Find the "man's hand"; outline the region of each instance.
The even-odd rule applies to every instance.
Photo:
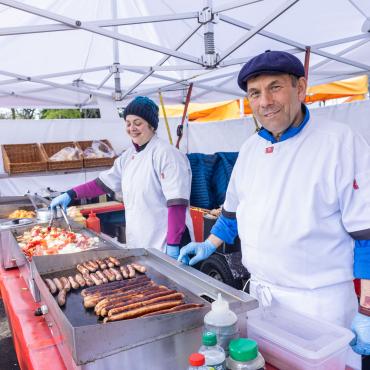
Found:
[[[166,248],[166,254],[171,257],[175,259],[177,259],[178,258],[180,253],[180,249],[178,245],[168,245],[167,243]]]
[[[351,328],[355,334],[355,338],[351,342],[350,344],[355,352],[361,355],[370,355],[370,317],[362,314],[361,313],[357,313],[352,323]]]
[[[194,265],[199,262],[206,259],[215,252],[217,248],[211,241],[207,239],[207,240],[201,243],[193,242],[190,243],[181,249],[180,254],[177,260],[185,264]],[[195,255],[190,261],[188,255]]]
[[[69,205],[72,199],[70,197],[67,193],[64,193],[60,195],[53,199],[50,205],[51,210],[54,210],[58,205],[60,206],[66,211],[67,206]]]

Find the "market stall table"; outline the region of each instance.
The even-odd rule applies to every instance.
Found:
[[[42,370],[50,369],[51,363],[53,370],[65,370],[66,368],[57,348],[55,340],[52,336],[45,320],[42,316],[35,316],[34,312],[40,305],[35,303],[18,269],[6,270],[0,267],[0,282],[1,294],[8,317],[13,336],[13,341],[19,364],[22,370],[29,369]],[[274,367],[268,365],[267,370],[274,370]]]

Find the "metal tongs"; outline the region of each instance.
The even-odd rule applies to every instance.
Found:
[[[68,231],[71,232],[72,232],[72,229],[70,223],[66,214],[62,206],[57,205],[56,207],[59,207],[61,211],[63,217],[67,225]],[[51,228],[54,221],[55,215],[57,211],[57,208],[54,209],[56,210],[51,210],[51,217],[48,226],[48,227],[49,232]]]

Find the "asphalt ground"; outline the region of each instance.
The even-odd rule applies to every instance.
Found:
[[[11,331],[9,327],[8,322],[3,303],[2,299],[0,299],[0,370],[15,370],[20,369],[14,348]]]

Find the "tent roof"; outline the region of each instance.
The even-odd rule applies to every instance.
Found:
[[[370,37],[370,2],[366,0],[192,0],[124,0],[26,0],[22,1],[0,0],[0,47],[2,51],[0,61],[0,106],[94,106],[100,99],[117,101],[122,106],[136,94],[147,95],[157,98],[159,88],[163,93],[165,103],[183,103],[189,83],[194,82],[192,101],[205,102],[236,99],[244,96],[235,79],[242,64],[255,55],[267,49],[289,50],[304,61],[306,46],[311,46],[309,84],[313,85],[370,73]],[[204,32],[214,32],[215,54],[205,54]]]

